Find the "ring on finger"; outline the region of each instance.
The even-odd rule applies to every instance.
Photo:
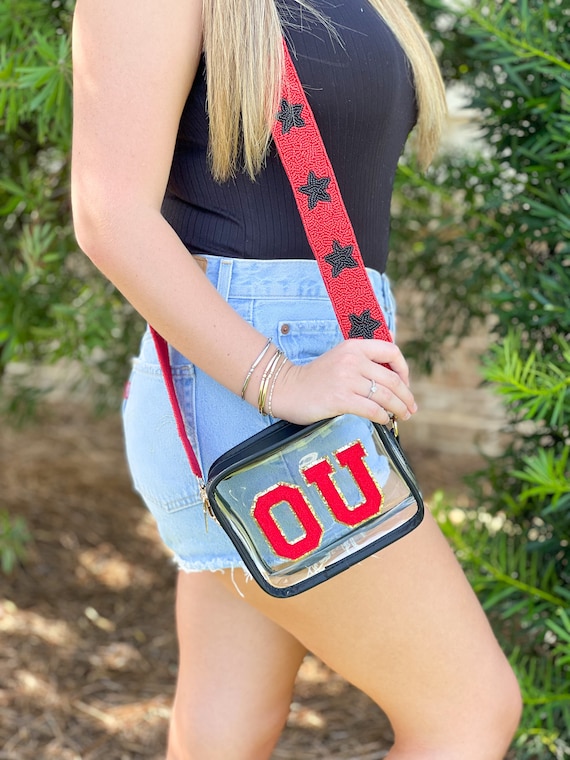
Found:
[[[370,380],[370,384],[371,383],[369,392],[366,399],[370,399],[374,394],[377,390],[377,385],[375,381],[374,380]]]

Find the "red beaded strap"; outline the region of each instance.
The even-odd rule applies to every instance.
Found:
[[[285,74],[280,108],[273,130],[273,137],[291,185],[308,240],[318,264],[343,334],[345,338],[375,338],[391,342],[391,336],[366,271],[354,232],[338,187],[334,172],[305,93],[284,40]]]
[[[334,173],[313,114],[284,39],[285,71],[280,107],[272,132],[281,160],[290,182],[310,246],[317,261],[344,337],[392,340],[383,313],[375,295],[366,271],[354,232],[341,196]],[[175,390],[167,342],[151,326],[151,331],[174,415],[178,432],[193,473],[203,484],[203,475],[187,434],[182,413]]]

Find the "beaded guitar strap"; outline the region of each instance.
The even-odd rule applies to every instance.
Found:
[[[281,96],[280,108],[273,127],[272,135],[291,186],[310,246],[317,261],[340,327],[345,339],[354,338],[392,340],[387,324],[368,277],[350,220],[340,193],[334,173],[313,114],[284,40],[285,74]],[[203,489],[204,480],[201,469],[187,435],[182,414],[175,390],[166,341],[151,328],[159,360],[175,418],[178,432],[193,472]]]

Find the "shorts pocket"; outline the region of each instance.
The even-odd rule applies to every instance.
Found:
[[[123,406],[123,421],[127,457],[135,489],[139,492],[151,510],[160,509],[171,512],[201,504],[197,481],[191,469],[177,432],[173,414],[159,365],[135,360],[129,383],[128,397]],[[193,364],[173,366],[173,375],[187,430],[194,450],[199,459],[199,453],[195,436],[195,372]]]
[[[342,335],[336,320],[328,319],[308,319],[310,320],[286,321],[279,322],[278,327],[277,343],[291,361],[298,364],[307,363],[329,350],[342,341]]]

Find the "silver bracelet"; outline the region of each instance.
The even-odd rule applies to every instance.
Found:
[[[270,337],[262,350],[258,356],[252,364],[245,378],[241,391],[241,397],[244,401],[246,391],[252,375],[256,368],[259,364],[269,349],[272,342]]]

